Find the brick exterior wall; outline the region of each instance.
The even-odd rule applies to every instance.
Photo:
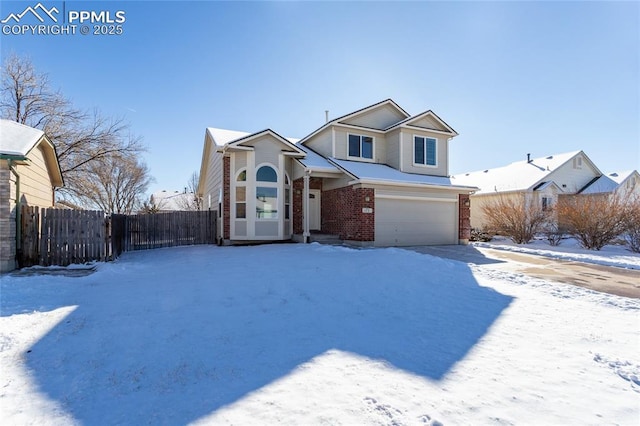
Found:
[[[224,157],[223,160],[223,224],[223,239],[230,239],[230,157]]]
[[[470,196],[467,194],[459,194],[459,203],[458,201],[459,209],[459,240],[469,240],[471,236],[470,211]]]
[[[15,257],[16,253],[16,239],[15,205],[12,194],[12,188],[14,184],[11,179],[12,176],[6,160],[0,160],[0,272],[6,272],[15,269],[16,265]]]
[[[350,186],[322,192],[322,231],[330,234],[339,235],[341,240],[362,241],[374,241],[375,233],[375,214],[374,210],[375,202],[375,190],[371,188],[355,188]],[[363,213],[363,208],[369,208],[372,213]]]
[[[301,234],[304,232],[303,219],[303,203],[304,181],[303,177],[293,181],[293,234]],[[322,178],[311,177],[309,183],[309,189],[313,189],[322,190]],[[321,217],[323,213],[323,206],[321,206]]]

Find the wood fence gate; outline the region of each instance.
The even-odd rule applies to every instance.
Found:
[[[20,267],[39,265],[45,266],[54,265],[65,266],[84,262],[113,260],[125,251],[149,249],[182,245],[209,244],[216,244],[216,211],[191,211],[136,215],[122,215],[114,214],[107,216],[103,211],[71,210],[22,206],[21,215],[21,236],[17,256]]]

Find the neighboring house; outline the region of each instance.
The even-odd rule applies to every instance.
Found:
[[[16,206],[25,205],[43,207],[53,207],[55,202],[55,188],[63,186],[63,180],[54,146],[42,131],[8,120],[0,120],[0,272],[12,270],[16,268],[16,253],[19,247],[16,223],[20,220],[20,210]]]
[[[579,193],[583,195],[600,194],[614,194],[620,197],[627,198],[635,198],[640,199],[640,174],[635,170],[632,171],[618,172],[611,173],[601,176],[586,187]]]
[[[256,241],[294,240],[308,242],[313,232],[335,235],[350,244],[376,246],[394,246],[428,244],[452,244],[467,243],[469,236],[469,196],[476,188],[472,185],[456,185],[449,178],[448,143],[457,133],[431,110],[412,116],[389,99],[327,122],[302,140],[288,139],[269,129],[254,133],[248,133],[212,128],[206,129],[198,190],[205,207],[218,210],[221,243]]]
[[[158,212],[165,212],[191,210],[194,209],[195,202],[194,202],[196,195],[191,192],[170,191],[162,190],[163,191],[158,191],[152,194],[150,198],[150,204],[158,208]]]
[[[583,151],[572,152],[531,159],[529,153],[525,160],[512,163],[507,166],[452,176],[452,181],[457,184],[477,186],[481,189],[471,196],[471,227],[483,229],[486,223],[482,209],[485,204],[501,199],[517,197],[528,203],[537,203],[544,208],[550,208],[556,203],[559,195],[576,194],[602,176],[601,172]]]

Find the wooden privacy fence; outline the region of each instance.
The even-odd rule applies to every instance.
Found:
[[[136,215],[111,215],[113,249],[118,254],[123,251],[143,250],[183,245],[214,244],[216,240],[216,211],[174,211],[176,212]]]
[[[21,243],[17,254],[20,267],[36,265],[48,266],[53,265],[65,266],[78,263],[113,260],[125,251],[149,249],[182,245],[211,244],[216,243],[216,211],[177,212],[137,215],[105,215],[103,211],[70,210],[21,206]]]

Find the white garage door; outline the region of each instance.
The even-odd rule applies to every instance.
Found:
[[[437,245],[458,244],[457,225],[457,203],[453,201],[430,201],[411,199],[383,198],[376,195],[375,208],[375,246]]]

